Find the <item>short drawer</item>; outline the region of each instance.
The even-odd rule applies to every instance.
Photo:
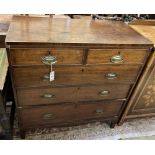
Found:
[[[42,125],[48,126],[52,125],[54,126],[66,124],[79,122],[87,120],[99,119],[103,118],[104,119],[108,118],[116,117],[119,115],[121,108],[123,104],[123,101],[108,101],[104,102],[96,102],[90,103],[76,104],[72,104],[64,105],[64,104],[60,106],[59,105],[47,106],[37,107],[29,109],[21,109],[20,111],[21,121],[23,125],[23,127],[38,127]]]
[[[14,65],[44,65],[43,59],[44,61],[46,60],[42,58],[45,58],[50,55],[50,56],[54,56],[56,58],[53,61],[57,60],[56,64],[81,64],[82,62],[83,54],[83,50],[81,49],[63,48],[55,48],[53,49],[11,49],[10,53],[11,57],[11,64]]]
[[[63,85],[68,85],[66,86],[73,85],[94,84],[115,83],[127,83],[129,84],[135,82],[135,80],[142,66],[138,65],[98,65],[92,66],[87,65],[89,66],[63,66],[65,67],[59,66],[54,66],[53,69],[55,72],[55,80],[50,82],[49,80],[50,68],[49,66],[43,66],[31,67],[33,66],[27,67],[22,67],[14,68],[12,69],[14,81],[16,87],[35,87],[42,86]]]
[[[57,104],[66,102],[70,102],[89,101],[97,100],[114,99],[125,99],[127,96],[128,92],[130,88],[130,85],[124,85],[112,84],[114,85],[104,84],[106,85],[98,86],[89,86],[73,87],[63,88],[59,87],[55,88],[44,88],[22,89],[18,89],[17,92],[18,103],[20,106],[35,105],[53,104],[57,103]]]
[[[145,59],[148,55],[148,52],[149,51],[140,49],[141,50],[135,49],[120,49],[122,50],[114,49],[110,50],[98,49],[89,49],[88,54],[87,63],[90,64],[107,64],[105,63],[116,64],[118,63],[123,64],[138,64],[143,63]]]

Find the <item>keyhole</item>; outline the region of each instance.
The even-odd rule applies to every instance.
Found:
[[[52,54],[49,52],[51,52],[49,48],[48,53],[48,55]]]
[[[81,72],[84,72],[84,69],[81,69]]]

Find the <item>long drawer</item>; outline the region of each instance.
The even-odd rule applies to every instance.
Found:
[[[50,55],[56,57],[57,63],[58,64],[82,64],[83,60],[86,59],[85,55],[87,55],[84,49],[76,48],[55,48],[39,49],[33,48],[31,49],[11,49],[10,53],[11,57],[11,64],[14,65],[42,65],[44,64],[42,60],[42,58]],[[147,50],[137,49],[88,49],[88,56],[86,62],[86,63],[91,64],[95,64],[99,63],[108,64],[122,63],[127,64],[138,64],[143,63],[148,53]]]
[[[108,118],[108,119],[112,117],[118,116],[123,103],[123,101],[106,101],[102,102],[96,102],[77,104],[67,104],[69,105],[64,104],[60,106],[59,105],[47,106],[43,106],[34,108],[26,109],[22,109],[20,110],[20,114],[21,118],[22,126],[26,128],[27,127],[32,127],[44,125],[61,125],[65,124],[78,122],[91,119],[91,120],[101,118],[99,119],[104,118],[102,119]]]
[[[135,82],[136,77],[142,66],[138,65],[92,65],[94,66],[89,65],[87,66],[54,66],[53,69],[55,72],[55,80],[51,82],[49,81],[50,67],[48,66],[25,67],[20,68],[22,67],[12,68],[14,81],[16,87],[36,87],[41,86],[62,85],[73,85],[90,84],[94,84],[115,83],[131,83]]]
[[[48,88],[44,88],[22,89],[18,89],[17,92],[18,103],[20,106],[35,105],[51,104],[67,102],[89,101],[97,100],[114,99],[125,99],[127,95],[130,88],[130,85],[125,85],[115,84],[111,85],[105,84],[106,85],[94,86],[89,86],[73,87],[63,88],[65,87]]]

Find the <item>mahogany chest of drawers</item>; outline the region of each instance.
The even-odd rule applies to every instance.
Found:
[[[151,52],[152,43],[130,28],[122,22],[91,20],[69,19],[56,19],[36,17],[14,17],[7,35],[6,42],[8,46],[8,54],[10,66],[10,71],[12,76],[12,80],[18,113],[21,132],[21,136],[24,136],[24,132],[29,129],[34,128],[50,127],[70,125],[76,125],[93,121],[105,121],[109,122],[112,128],[118,121],[126,105],[129,97],[142,72],[146,62]]]

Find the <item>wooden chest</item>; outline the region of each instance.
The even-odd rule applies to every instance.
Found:
[[[134,92],[130,99],[127,107],[126,107],[119,124],[122,124],[125,120],[129,119],[146,117],[155,116],[155,51],[154,51],[149,58],[146,65],[141,77],[138,83],[135,88]],[[130,25],[130,26],[138,32],[145,36],[147,38],[151,40],[154,44],[155,46],[155,21],[138,21]]]
[[[122,113],[122,112],[135,85],[138,80],[148,58],[151,52],[152,43],[121,22],[107,21],[100,21],[73,19],[57,19],[29,17],[14,17],[8,32],[6,40],[8,47],[8,54],[12,79],[18,112],[22,136],[25,131],[32,128],[61,126],[68,125],[76,125],[93,121],[107,121],[114,127]],[[50,74],[52,69],[55,73],[54,78]]]

